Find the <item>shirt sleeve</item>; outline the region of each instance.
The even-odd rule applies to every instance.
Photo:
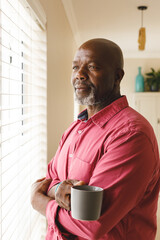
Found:
[[[60,181],[57,174],[55,169],[54,158],[53,158],[48,165],[48,167],[46,177],[47,179],[51,178],[52,180],[48,189],[48,191],[55,185],[60,182]]]
[[[54,158],[50,161],[48,165],[46,177],[47,179],[51,178],[52,180],[48,189],[48,191],[55,185],[60,182],[60,180],[58,176],[56,168],[57,168],[57,157],[61,149],[62,144],[63,140],[63,135],[62,138],[59,144],[59,146],[56,153]]]
[[[60,141],[57,151],[55,155],[49,163],[48,166],[47,171],[46,178],[51,178],[52,180],[48,189],[48,191],[55,185],[60,182],[60,180],[57,173],[57,157],[59,154],[61,150],[63,143],[65,134],[64,133]]]
[[[152,144],[148,138],[144,133],[130,131],[130,133],[124,133],[118,136],[106,147],[106,151],[97,163],[94,169],[89,185],[98,186],[104,188],[104,193],[101,216],[97,221],[81,221],[73,219],[70,212],[69,212],[64,209],[60,209],[58,215],[58,222],[70,233],[85,239],[98,239],[106,234],[124,218],[127,213],[135,207],[141,200],[152,178],[155,167],[155,155]],[[50,202],[47,208],[47,213],[50,217],[50,222],[52,222],[52,216],[48,213],[52,211],[52,202]]]
[[[59,144],[57,151],[54,158],[49,162],[47,171],[46,178],[51,178],[52,180],[52,181],[48,189],[48,191],[55,185],[60,182],[61,182],[57,173],[57,167],[58,157],[63,145],[69,134],[76,125],[76,122],[73,122],[69,129],[66,130],[62,136],[62,137]]]

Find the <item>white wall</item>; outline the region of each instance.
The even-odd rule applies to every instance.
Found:
[[[141,58],[143,59],[137,58],[125,58],[124,61],[124,68],[125,74],[121,82],[121,93],[122,95],[126,95],[129,102],[130,106],[133,106],[134,105],[132,101],[133,101],[133,94],[135,91],[135,79],[138,73],[138,67],[141,66],[142,68],[142,73],[145,78],[145,72],[149,72],[151,67],[156,69],[154,70],[156,70],[160,69],[160,58]],[[80,111],[81,111],[85,108],[84,106],[80,106]]]
[[[121,87],[121,93],[128,96],[128,100],[131,106],[133,105],[132,102],[132,95],[135,91],[135,80],[136,76],[138,73],[138,67],[141,66],[142,68],[142,73],[144,76],[145,78],[145,73],[150,71],[150,67],[155,68],[155,70],[156,70],[160,69],[160,58],[154,58],[156,59],[150,58],[141,59],[139,58],[125,58],[124,61],[124,66],[125,74],[123,80],[122,78]]]

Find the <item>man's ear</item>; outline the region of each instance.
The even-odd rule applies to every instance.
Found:
[[[114,84],[114,88],[115,86],[116,91],[120,92],[120,83],[124,75],[124,70],[119,68],[118,68],[116,72],[115,80]]]
[[[116,72],[116,82],[119,82],[119,84],[122,79],[124,75],[124,70],[119,68],[118,68]]]

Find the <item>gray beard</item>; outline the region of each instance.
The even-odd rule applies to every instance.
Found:
[[[92,84],[89,84],[83,83],[83,85],[89,86],[91,90],[90,91],[89,95],[85,97],[81,98],[83,97],[78,97],[78,95],[77,95],[75,90],[75,100],[78,104],[82,105],[91,106],[96,105],[100,105],[104,103],[108,98],[108,96],[107,95],[102,97],[98,99],[97,100],[96,94],[96,90]],[[77,84],[78,86],[79,81],[78,81],[73,85],[74,88]]]
[[[83,105],[89,106],[102,105],[107,99],[108,101],[108,97],[107,95],[99,99],[96,99],[96,93],[94,87],[91,86],[91,90],[89,95],[85,97],[81,98],[80,98],[76,95],[76,91],[75,94],[75,100],[78,104]]]
[[[103,105],[102,106],[106,103],[104,102],[107,102],[109,98],[110,100],[109,96],[106,96],[108,95],[102,97],[102,98],[96,100],[96,96],[94,90],[95,89],[92,89],[89,95],[85,97],[81,98],[78,98],[78,97],[75,92],[75,100],[78,104],[83,105],[90,106],[101,105],[99,106]]]
[[[76,95],[76,91],[75,94],[75,100],[78,104],[82,105],[86,105],[89,106],[98,104],[98,102],[96,100],[95,96],[95,92],[93,88],[91,88],[91,91],[89,95],[85,97],[81,98],[80,98]]]

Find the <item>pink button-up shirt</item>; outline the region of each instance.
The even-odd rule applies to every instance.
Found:
[[[78,120],[74,122],[64,134],[61,140],[59,147],[55,156],[48,165],[48,169],[47,178],[52,178],[51,187],[61,181],[68,179],[84,180],[88,185],[98,186],[104,188],[104,195],[101,216],[97,221],[82,221],[73,219],[70,212],[59,207],[55,200],[50,201],[47,206],[46,213],[48,224],[48,228],[46,240],[66,239],[111,240],[154,240],[156,233],[156,216],[158,195],[160,186],[160,163],[157,142],[152,128],[146,119],[134,110],[128,106],[127,98],[123,96],[91,117],[88,121]],[[61,228],[66,229],[67,234]]]

